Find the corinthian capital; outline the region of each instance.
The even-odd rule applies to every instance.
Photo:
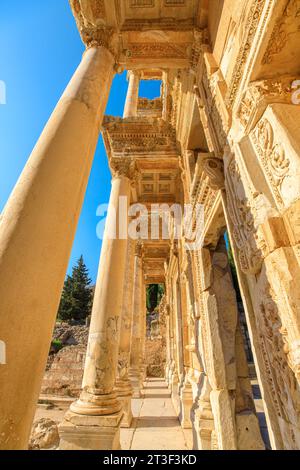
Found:
[[[104,47],[111,52],[116,61],[118,54],[118,35],[112,28],[102,27],[99,28],[84,28],[80,30],[81,36],[83,41],[86,45],[87,48],[94,47],[100,47],[100,46]]]
[[[114,178],[119,177],[126,177],[130,179],[133,179],[135,174],[135,164],[133,159],[124,157],[126,158],[114,158],[110,160],[110,167],[112,174]]]
[[[71,7],[82,39],[87,48],[94,47],[104,47],[112,53],[115,58],[117,58],[119,46],[119,41],[117,32],[108,25],[108,21],[106,8],[104,0],[70,0]]]

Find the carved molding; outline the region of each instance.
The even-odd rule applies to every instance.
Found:
[[[258,156],[272,190],[275,198],[279,206],[283,206],[284,202],[281,193],[281,187],[284,180],[289,171],[290,162],[286,154],[283,144],[276,141],[275,134],[271,124],[267,119],[263,118],[252,132],[251,137],[257,151]]]
[[[224,172],[224,168],[223,161],[217,158],[209,157],[203,160],[203,169],[204,173],[208,178],[208,183],[209,187],[215,191],[225,188]]]
[[[121,177],[125,177],[131,179],[133,179],[135,175],[135,163],[133,159],[124,157],[126,158],[114,158],[110,159],[109,163],[112,174],[114,178]]]
[[[192,47],[191,53],[190,62],[191,69],[195,71],[198,65],[202,50],[202,47],[204,44],[207,45],[209,41],[209,33],[207,29],[195,29],[194,32],[194,41]]]
[[[104,0],[92,0],[88,1],[80,0],[70,0],[71,7],[82,39],[87,48],[94,47],[104,47],[111,52],[116,60],[119,52],[119,39],[117,33],[113,28],[107,27],[106,22],[106,12]]]
[[[238,251],[238,257],[241,270],[247,274],[257,274],[261,269],[264,255],[266,254],[266,245],[261,233],[257,229],[255,223],[255,216],[259,198],[259,194],[254,192],[254,189],[247,186],[246,177],[242,173],[234,154],[230,154],[230,159],[225,173],[226,177],[225,183],[227,199],[227,208],[232,224],[232,235]]]
[[[250,53],[254,38],[257,33],[257,31],[266,2],[266,0],[252,0],[252,3],[245,27],[244,28],[245,32],[240,50],[237,58],[228,92],[227,91],[226,104],[230,107],[232,107],[234,102],[243,76],[245,65]],[[267,18],[269,11],[271,7],[271,2],[269,2],[269,5],[265,14],[265,19]]]
[[[292,83],[297,77],[282,77],[278,79],[270,79],[253,82],[244,93],[237,114],[237,116],[245,129],[249,131],[257,122],[261,117],[266,108],[269,103],[291,103]]]
[[[187,50],[190,45],[189,43],[181,44],[173,44],[169,42],[137,43],[130,44],[129,48],[124,51],[127,58],[142,59],[146,58],[147,59],[169,59],[167,58],[183,59],[187,58]]]
[[[156,152],[171,156],[177,157],[178,154],[175,133],[171,125],[161,119],[143,116],[143,118],[140,117],[123,119],[106,116],[103,123],[103,134],[105,145],[109,152],[115,157],[123,155],[131,156]]]
[[[270,40],[262,62],[264,64],[268,64],[272,63],[274,56],[280,53],[284,48],[287,44],[291,35],[298,33],[299,35],[300,23],[300,0],[290,0],[287,5],[281,17],[277,21]]]

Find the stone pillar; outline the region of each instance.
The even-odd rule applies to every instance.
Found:
[[[135,244],[134,240],[128,240],[126,266],[124,280],[123,305],[122,308],[121,331],[119,347],[118,370],[118,375],[116,383],[116,389],[119,400],[122,404],[124,414],[122,420],[121,427],[130,427],[132,420],[132,411],[131,407],[132,389],[131,383],[129,378],[130,352],[131,335],[132,323],[133,303],[134,260]]]
[[[170,351],[170,355],[169,378],[169,388],[172,393],[173,388],[178,385],[178,375],[176,367],[177,362],[176,355],[176,348],[175,344],[176,340],[175,336],[174,315],[174,309],[173,292],[172,283],[169,287],[170,308],[169,325],[169,329]]]
[[[170,306],[167,302],[166,305],[166,362],[165,377],[167,385],[169,386],[170,378],[171,357],[171,351],[170,330]]]
[[[138,242],[136,246],[134,269],[134,286],[133,309],[133,316],[131,338],[130,365],[130,377],[133,389],[133,397],[137,398],[141,396],[142,383],[142,379],[140,371],[141,362],[140,359],[141,337],[141,314],[142,292],[142,287],[143,283],[142,276],[142,244]]]
[[[211,403],[210,398],[211,388],[207,376],[203,373],[200,381],[199,381],[201,389],[200,395],[196,401],[192,414],[192,418],[194,427],[194,444],[193,448],[199,450],[213,450],[212,435],[215,432],[214,419],[211,407]]]
[[[111,194],[101,254],[90,328],[86,360],[81,394],[79,400],[72,404],[59,428],[61,440],[60,449],[65,450],[107,450],[120,448],[119,429],[122,416],[121,406],[114,388],[116,379],[122,306],[127,246],[127,241],[116,229],[116,236],[112,236],[115,219],[119,221],[122,210],[126,211],[126,220],[128,224],[127,218],[131,187],[129,177],[130,161],[125,161],[115,169],[112,184]],[[124,207],[121,197],[127,197],[127,203]]]
[[[189,375],[186,373],[183,386],[180,391],[180,412],[179,417],[181,425],[183,429],[192,429],[191,414],[191,410],[193,403],[193,393],[191,384],[189,380]]]
[[[229,233],[243,299],[259,385],[262,394],[271,445],[274,450],[294,450],[300,447],[300,417],[297,411],[300,401],[299,384],[297,380],[299,333],[299,290],[295,287],[300,278],[299,255],[297,260],[297,242],[290,230],[297,232],[296,218],[300,216],[296,205],[299,200],[299,185],[296,181],[299,175],[299,147],[296,143],[296,135],[294,124],[299,117],[299,108],[295,106],[284,106],[288,112],[282,116],[279,124],[275,111],[283,106],[274,104],[266,110],[266,115],[254,128],[247,139],[255,151],[250,153],[248,147],[238,144],[226,149],[224,156],[225,180],[226,192],[223,199]],[[247,164],[255,156],[255,166]],[[246,220],[251,222],[246,230],[244,225]],[[253,171],[257,167],[259,172]]]
[[[1,338],[7,346],[7,365],[1,367],[0,382],[0,449],[26,449],[48,354],[62,288],[74,237],[98,138],[99,124],[102,120],[113,76],[114,57],[109,50],[102,46],[89,48],[84,54],[82,61],[52,114],[1,216],[0,229],[0,324]]]
[[[125,104],[123,117],[125,118],[138,116],[137,115],[138,102],[139,90],[140,76],[138,71],[129,71],[128,74],[128,80],[129,82],[127,95]]]

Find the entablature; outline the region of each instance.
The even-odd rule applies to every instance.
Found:
[[[174,68],[181,67],[188,67],[194,62],[198,49],[199,42],[207,40],[206,17],[207,2],[202,0],[70,0],[71,5],[81,37],[87,47],[98,43],[104,45],[106,35],[104,31],[109,32],[111,38],[107,41],[107,48],[113,44],[113,50],[116,57],[116,62],[127,69],[133,69],[142,65]]]
[[[142,158],[157,158],[161,159],[166,158],[178,158],[178,151],[175,133],[171,125],[159,118],[133,117],[124,119],[119,117],[105,116],[102,127],[104,141],[109,158],[124,156],[128,156]]]

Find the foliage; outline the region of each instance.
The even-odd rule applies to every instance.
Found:
[[[52,349],[56,352],[57,352],[61,349],[63,348],[63,344],[62,344],[61,340],[57,339],[53,339],[55,340],[52,340],[51,345],[51,349]]]
[[[164,285],[162,284],[152,284],[148,286],[147,285],[146,300],[147,310],[152,313],[159,304],[165,292]]]
[[[68,275],[65,281],[60,303],[58,313],[58,318],[65,321],[72,320],[80,321],[85,319],[91,312],[93,294],[91,286],[91,281],[88,274],[88,270],[85,264],[82,255],[72,270],[72,276]]]

